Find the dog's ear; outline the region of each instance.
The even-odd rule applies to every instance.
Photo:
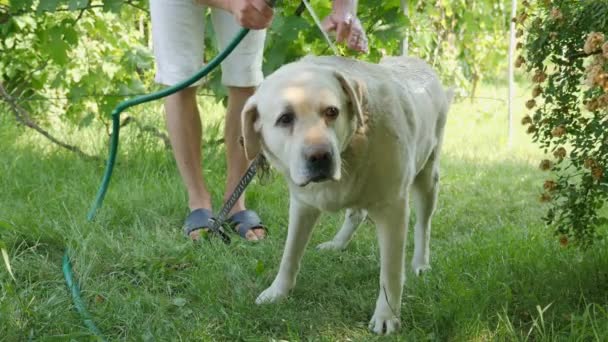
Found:
[[[244,149],[245,155],[248,160],[254,160],[260,152],[261,147],[260,138],[260,128],[258,124],[259,118],[259,114],[257,108],[257,102],[254,95],[247,100],[241,115],[241,122],[242,138],[241,142]]]
[[[357,124],[357,129],[361,128],[365,122],[363,110],[363,100],[364,102],[363,87],[361,81],[347,78],[345,75],[339,72],[335,71],[334,75],[339,82],[343,90],[348,97],[352,106]]]

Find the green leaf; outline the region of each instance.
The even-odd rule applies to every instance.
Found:
[[[48,40],[43,41],[43,47],[53,61],[58,64],[63,65],[67,64],[67,54],[69,46],[68,45],[63,38],[63,27],[53,27],[45,33],[48,35]]]
[[[87,7],[89,2],[88,0],[70,0],[68,6],[69,10],[73,11],[74,10],[81,9]]]
[[[122,0],[104,0],[103,7],[104,11],[108,11],[112,12],[117,13],[119,12],[123,2]]]
[[[41,0],[38,5],[36,10],[39,14],[43,12],[44,11],[54,11],[59,5],[59,0]]]
[[[62,34],[63,34],[63,38],[67,44],[72,45],[76,45],[78,42],[78,32],[72,27],[66,26],[65,25]]]
[[[171,303],[176,306],[181,307],[182,307],[187,304],[187,300],[184,298],[178,297],[173,299],[172,299]]]
[[[31,76],[31,85],[33,89],[38,90],[43,89],[43,88],[46,84],[47,79],[48,77],[48,73],[39,73],[41,72]]]
[[[34,1],[32,0],[11,0],[9,1],[11,10],[16,12],[19,11],[27,10],[32,8],[33,6]]]
[[[80,101],[83,97],[87,95],[87,90],[81,85],[76,85],[71,88],[68,94],[68,98],[72,101]]]
[[[16,281],[16,279],[13,273],[10,262],[9,256],[7,252],[5,243],[1,240],[0,241],[0,249],[4,262],[6,268],[8,272],[14,281]]]
[[[80,128],[84,128],[87,127],[92,123],[95,116],[96,115],[92,112],[90,112],[82,118],[78,124],[79,129]]]
[[[64,69],[57,74],[51,83],[50,87],[54,89],[57,88],[58,88],[64,84],[65,84],[66,70]]]
[[[0,220],[0,233],[3,231],[16,231],[16,228],[8,222],[3,220]]]

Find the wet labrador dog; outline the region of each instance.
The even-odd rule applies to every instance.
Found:
[[[334,212],[346,208],[344,224],[332,240],[320,245],[320,249],[342,250],[346,247],[356,229],[368,215],[375,224],[380,251],[380,289],[369,328],[378,334],[390,334],[400,327],[400,312],[405,264],[405,246],[409,212],[409,194],[411,190],[417,220],[415,226],[415,245],[412,266],[416,275],[429,268],[429,243],[432,217],[438,196],[439,160],[446,117],[453,95],[444,89],[434,71],[421,59],[402,57],[389,57],[376,64],[338,57],[314,57],[310,56],[282,67],[266,78],[246,104],[242,114],[243,144],[247,158],[253,160],[260,152],[286,179],[290,191],[288,235],[278,273],[271,285],[255,300],[258,304],[278,301],[286,296],[295,285],[300,263],[315,224],[322,211]]]

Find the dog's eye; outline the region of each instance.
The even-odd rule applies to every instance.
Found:
[[[324,116],[330,119],[335,119],[339,114],[339,110],[337,107],[333,106],[328,106],[324,111]]]
[[[295,120],[295,115],[293,112],[289,111],[284,113],[277,119],[276,124],[278,126],[291,126]]]

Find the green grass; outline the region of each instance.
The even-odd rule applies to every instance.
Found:
[[[288,300],[276,305],[254,306],[255,297],[271,283],[280,261],[287,223],[287,192],[283,180],[277,176],[266,184],[253,183],[249,191],[248,203],[270,225],[270,239],[257,245],[237,240],[228,247],[218,242],[194,245],[182,236],[180,226],[187,211],[185,194],[171,155],[158,141],[129,127],[125,128],[117,166],[104,206],[93,223],[85,218],[103,172],[103,163],[83,160],[14,125],[11,116],[0,113],[0,218],[13,228],[0,230],[0,239],[6,244],[16,281],[0,266],[0,340],[89,340],[90,336],[73,307],[61,273],[61,257],[66,246],[73,249],[74,268],[85,300],[98,326],[110,340],[145,340],[260,341],[281,340],[360,341],[377,339],[366,330],[378,291],[378,252],[373,227],[365,223],[346,252],[317,252],[313,246],[330,238],[339,227],[341,215],[325,215],[314,233],[296,287]],[[440,202],[434,217],[432,239],[432,271],[417,279],[408,268],[402,311],[403,331],[392,340],[542,340],[608,340],[608,248],[604,241],[586,251],[562,247],[541,220],[544,210],[537,199],[545,176],[536,167],[542,157],[517,122],[515,142],[511,148],[506,147],[506,102],[482,99],[472,104],[466,100],[454,106],[448,122],[442,166]],[[81,145],[89,152],[106,156],[106,138],[103,126],[76,131],[58,127],[63,138]],[[222,195],[225,165],[221,145],[205,150],[205,173],[217,202]],[[160,108],[157,104],[139,114],[147,121],[160,123]],[[485,86],[479,96],[505,98],[505,89]],[[519,90],[516,121],[522,117],[526,89]],[[206,105],[205,112],[214,111],[208,122],[217,123],[222,113],[218,107]],[[209,141],[218,137],[217,127],[204,137]]]

